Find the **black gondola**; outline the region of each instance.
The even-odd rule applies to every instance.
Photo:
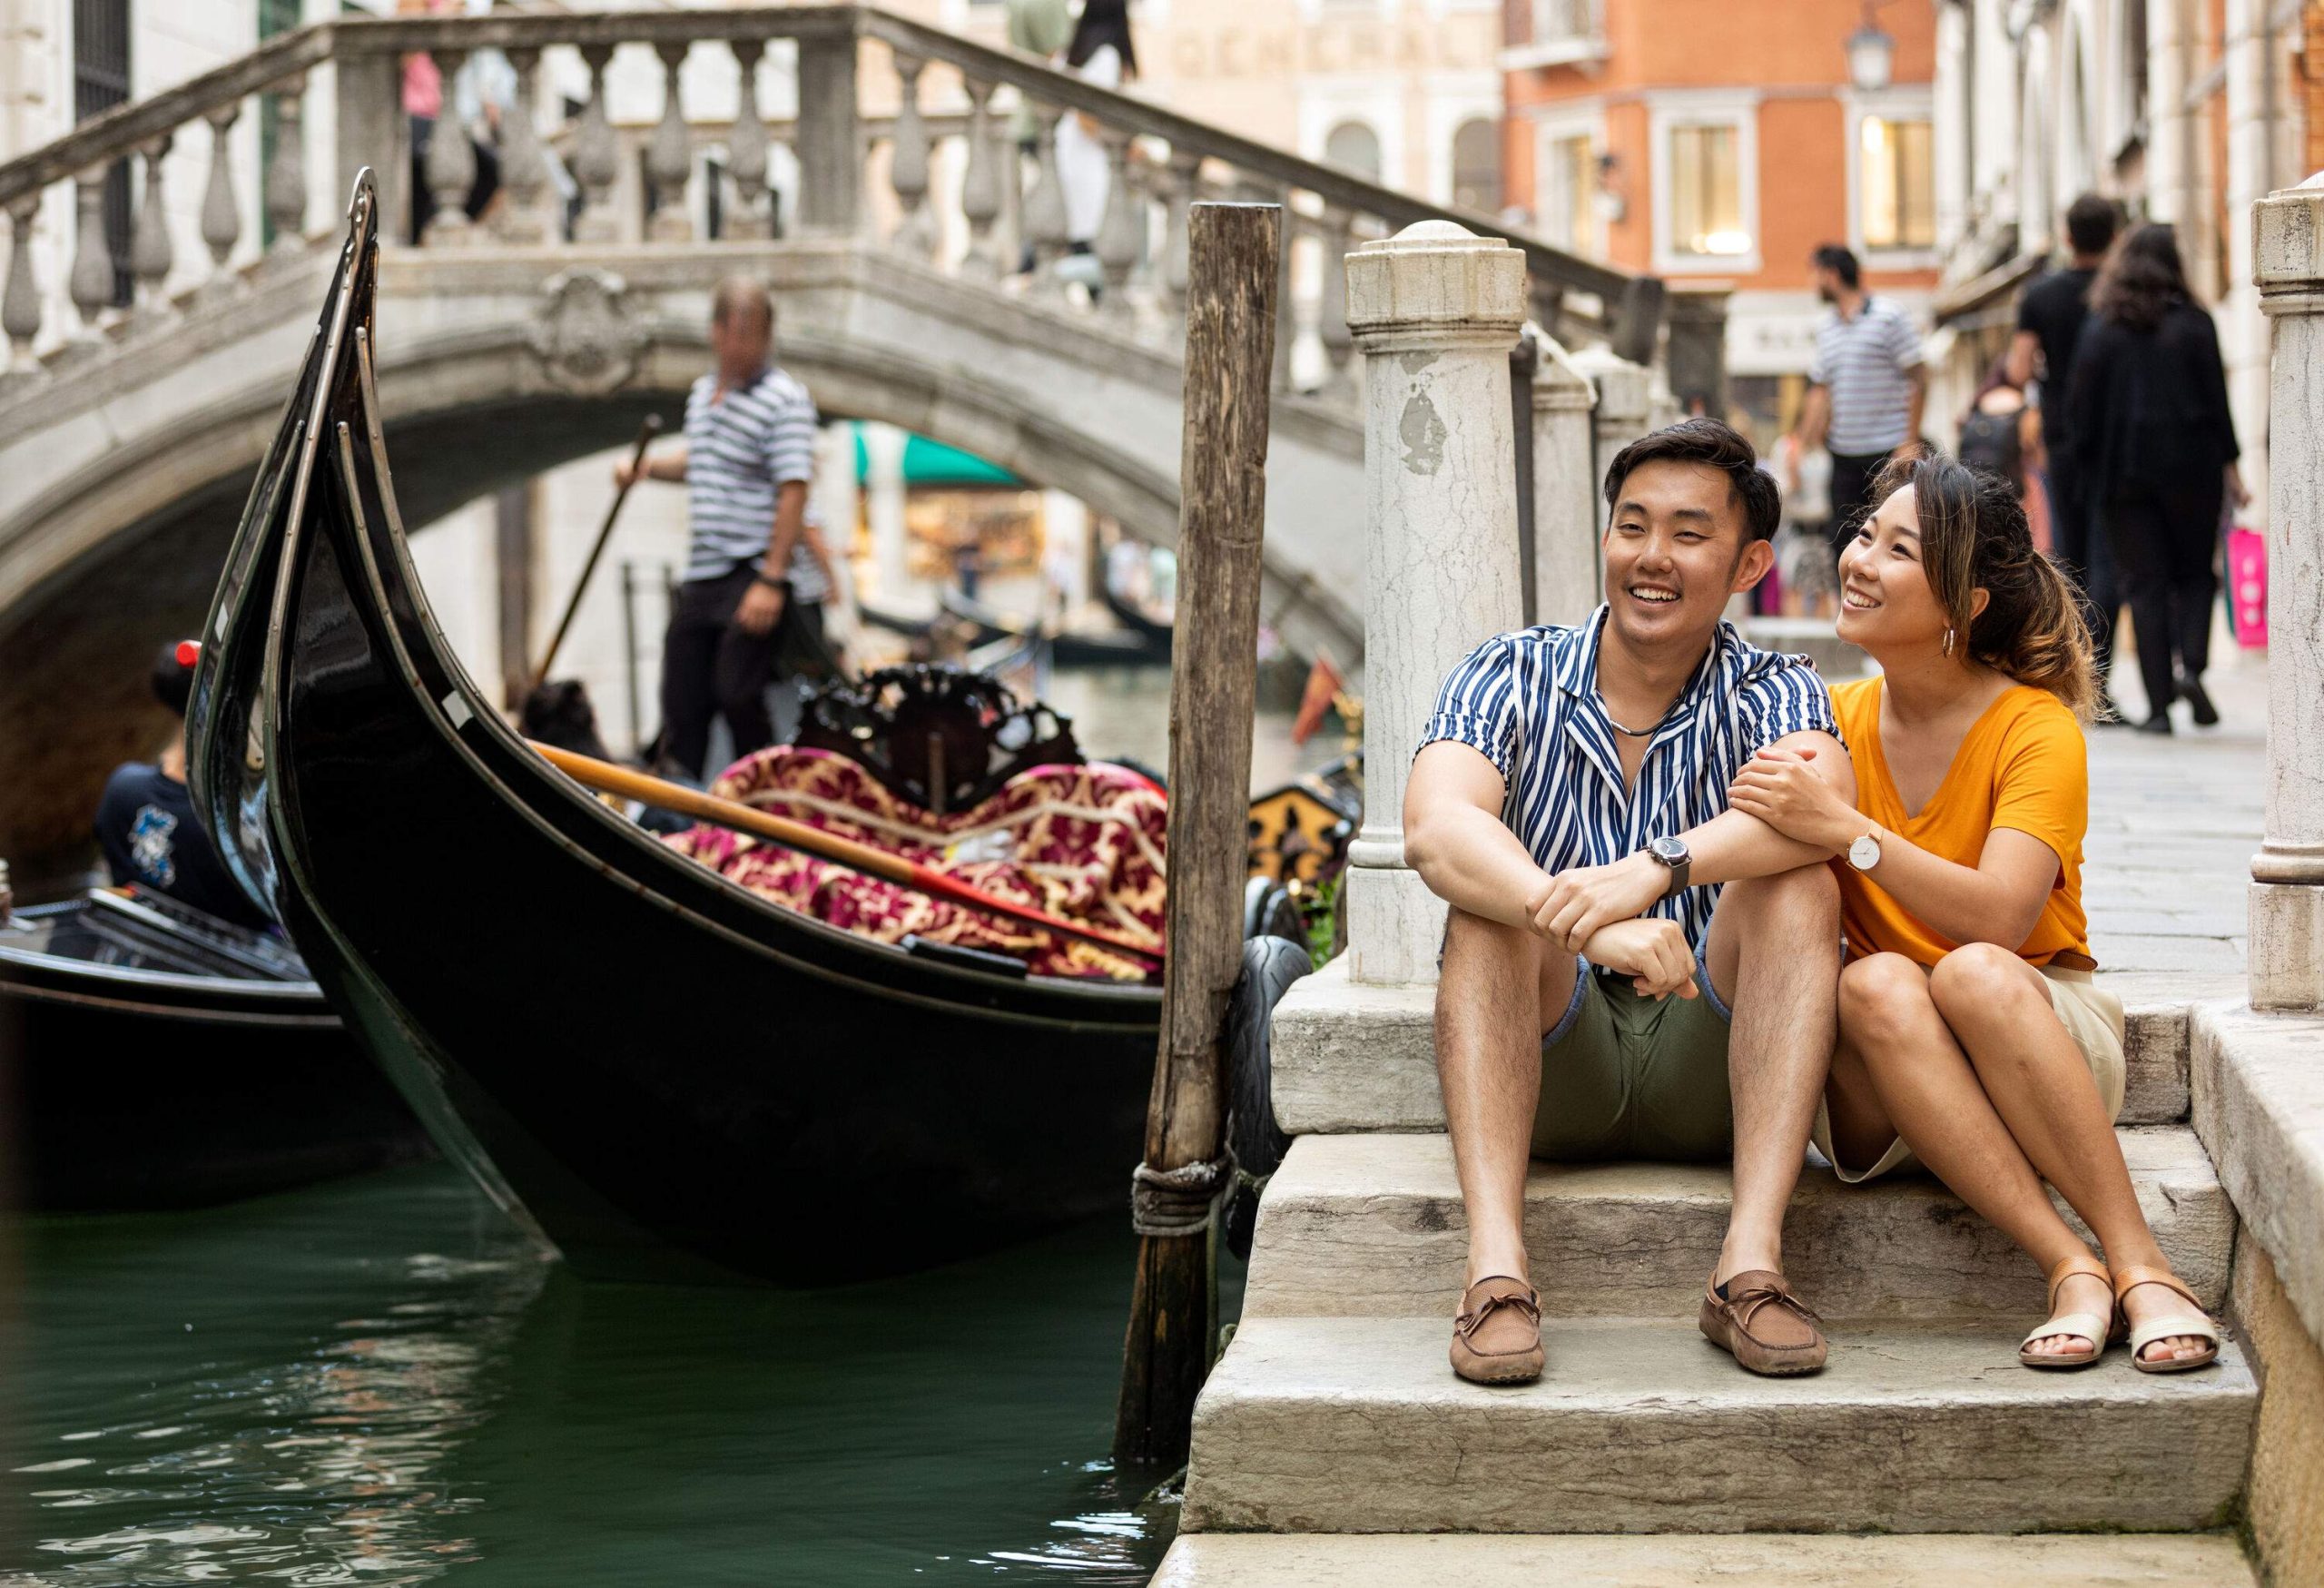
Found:
[[[426,1157],[429,1141],[402,1100],[358,1050],[290,948],[153,893],[99,890],[79,900],[18,910],[0,936],[0,1199],[32,1212],[162,1209],[210,1205]]]
[[[1137,1161],[1159,1016],[1160,986],[1042,978],[881,943],[783,909],[657,843],[552,768],[511,732],[462,669],[429,614],[408,556],[381,439],[372,370],[377,216],[367,176],[304,371],[251,498],[214,606],[190,715],[198,808],[243,884],[280,913],[327,994],[451,1156],[585,1272],[643,1277],[743,1276],[812,1284],[928,1266],[1120,1205],[1128,1168]]]
[[[1127,628],[1109,631],[1062,631],[1048,636],[1055,665],[1071,667],[1167,666],[1170,656],[1168,629],[1163,626],[1157,635]],[[949,587],[939,595],[942,613],[974,627],[976,645],[990,645],[1006,637],[1032,634],[1035,626],[993,608]]]

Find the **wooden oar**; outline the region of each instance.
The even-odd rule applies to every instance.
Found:
[[[551,666],[569,631],[594,572],[606,547],[612,530],[631,488],[641,476],[645,451],[663,426],[658,415],[648,414],[642,423],[632,456],[630,482],[619,487],[582,569],[548,646],[533,677],[533,687],[537,688],[547,681]]]
[[[986,893],[923,864],[749,806],[593,757],[528,741],[542,756],[586,788],[672,811],[759,837],[974,910],[1011,919],[1159,965],[1165,957],[1162,950]]]

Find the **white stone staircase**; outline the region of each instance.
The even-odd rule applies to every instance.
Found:
[[[2119,1348],[2089,1372],[2040,1375],[2015,1365],[2015,1340],[2041,1315],[2041,1280],[2013,1245],[1925,1176],[1849,1189],[1811,1168],[1786,1224],[1788,1271],[1830,1326],[1832,1365],[1811,1379],[1753,1378],[1695,1332],[1694,1306],[1718,1251],[1728,1199],[1724,1169],[1635,1164],[1536,1166],[1528,1183],[1527,1233],[1543,1297],[1548,1370],[1534,1386],[1486,1389],[1456,1379],[1444,1355],[1464,1257],[1464,1221],[1433,1075],[1427,988],[1352,988],[1336,966],[1296,986],[1275,1017],[1277,1115],[1299,1137],[1263,1200],[1242,1320],[1197,1408],[1181,1535],[1157,1583],[1836,1582],[2249,1583],[2250,1572],[2230,1537],[2250,1450],[2258,1389],[2232,1341],[2217,1369],[2181,1376],[2140,1376]],[[2142,1201],[2169,1257],[2209,1307],[2223,1306],[2237,1217],[2189,1125],[2186,1007],[2150,1002],[2132,1010],[2123,1142]]]

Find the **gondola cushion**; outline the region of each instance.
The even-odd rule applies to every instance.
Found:
[[[986,892],[1158,946],[1165,913],[1167,804],[1164,793],[1135,771],[1102,763],[1039,766],[1020,773],[979,805],[940,816],[908,803],[879,784],[858,763],[831,752],[783,745],[759,752],[730,766],[713,785],[713,793],[931,866]],[[1128,957],[982,913],[725,828],[698,825],[665,842],[741,884],[830,924],[891,943],[911,936],[1023,957],[1034,975],[1145,980],[1145,968]]]

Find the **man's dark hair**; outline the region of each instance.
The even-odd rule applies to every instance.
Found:
[[[2076,254],[2087,256],[2102,254],[2111,246],[2121,225],[2122,214],[2119,206],[2112,200],[2094,192],[2085,192],[2075,199],[2066,211],[2065,224],[2070,245]]]
[[[1846,247],[1835,243],[1826,243],[1816,248],[1811,256],[1811,262],[1815,269],[1832,271],[1838,276],[1843,285],[1852,291],[1859,287],[1861,272],[1856,256]]]
[[[154,660],[150,676],[153,689],[157,699],[175,715],[183,718],[188,708],[198,652],[190,641],[172,641],[162,646]]]
[[[1741,508],[1745,528],[1744,545],[1755,539],[1773,540],[1780,522],[1781,498],[1775,478],[1759,468],[1752,443],[1725,422],[1710,418],[1692,418],[1649,434],[1621,449],[1611,461],[1603,487],[1610,509],[1619,507],[1623,482],[1639,468],[1654,462],[1700,463],[1726,474]]]

